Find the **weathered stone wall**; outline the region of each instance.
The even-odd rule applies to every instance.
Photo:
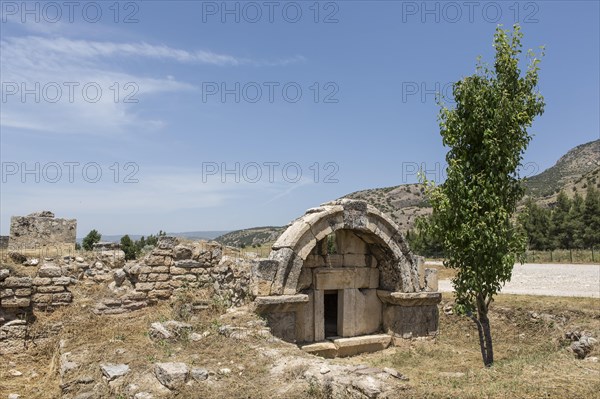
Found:
[[[10,232],[8,248],[13,250],[30,249],[34,249],[52,246],[63,248],[70,245],[74,249],[76,241],[76,229],[77,221],[74,219],[67,219],[55,218],[53,213],[48,211],[43,211],[24,216],[12,216],[11,221]]]
[[[0,354],[13,353],[23,348],[23,341],[26,336],[27,324],[26,320],[35,309],[47,310],[70,304],[73,298],[72,294],[67,287],[75,282],[75,280],[63,274],[63,269],[52,263],[44,263],[35,277],[25,277],[11,276],[10,269],[0,269]]]
[[[113,271],[114,282],[109,285],[115,293],[115,298],[104,302],[95,309],[97,313],[111,314],[122,313],[156,303],[159,300],[168,299],[186,289],[212,288],[215,294],[214,299],[226,306],[235,306],[243,304],[250,299],[250,279],[251,261],[223,255],[223,249],[220,244],[213,242],[200,242],[184,245],[172,237],[162,237],[156,248],[141,260],[128,263],[125,267]]]
[[[6,249],[8,248],[9,236],[0,236],[0,249]]]

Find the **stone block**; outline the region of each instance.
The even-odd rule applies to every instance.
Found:
[[[173,252],[173,256],[176,261],[181,260],[191,259],[192,257],[192,249],[189,248],[183,245],[179,244],[174,247]]]
[[[394,305],[410,307],[426,305],[437,305],[441,300],[441,293],[437,292],[419,292],[415,293],[397,292],[392,292],[385,290],[377,290],[377,294],[382,301],[389,304]]]
[[[4,280],[3,286],[7,288],[27,288],[32,286],[32,278],[30,277],[9,277]]]
[[[337,354],[337,348],[334,343],[329,341],[319,342],[307,345],[302,346],[301,349],[308,353],[326,358],[335,358]]]
[[[0,298],[6,298],[13,297],[15,294],[14,290],[9,288],[5,289],[0,290]]]
[[[198,268],[202,266],[202,264],[198,261],[190,259],[185,259],[187,260],[178,260],[174,262],[173,266],[179,268],[187,268],[185,269],[194,268]]]
[[[399,336],[407,336],[416,337],[433,335],[437,333],[439,326],[439,313],[437,305],[405,306],[392,305],[386,304],[383,311],[383,326],[384,330],[391,334],[395,334]]]
[[[54,303],[59,302],[63,302],[63,303],[67,302],[71,302],[73,297],[71,292],[63,292],[61,293],[56,293],[52,294],[52,302]]]
[[[32,301],[35,303],[48,304],[53,301],[52,300],[52,294],[48,293],[37,293],[32,296]]]
[[[170,281],[167,281],[163,282],[156,282],[155,287],[156,290],[169,290],[173,287],[172,286]]]
[[[62,286],[48,285],[50,286],[40,286],[36,287],[36,292],[39,293],[53,293],[64,292],[66,287]]]
[[[159,290],[157,289],[148,292],[148,299],[166,299],[170,298],[172,294],[172,290],[168,289],[163,289]]]
[[[59,285],[66,286],[72,283],[70,277],[54,277],[56,278],[52,278],[52,283],[55,285]]]
[[[298,280],[297,291],[303,291],[301,290],[309,289],[313,284],[313,276],[312,269],[310,268],[302,267],[302,269]]]
[[[149,273],[148,276],[147,281],[150,282],[164,281],[168,281],[170,277],[170,275],[165,273]]]
[[[437,269],[431,268],[425,268],[424,275],[425,290],[428,291],[433,292],[437,292],[439,288],[438,285],[438,273]]]
[[[308,294],[308,302],[305,303],[298,306],[297,310],[296,327],[296,340],[299,342],[314,342],[314,294],[311,290]]]
[[[145,264],[148,266],[166,266],[165,257],[163,256],[149,255],[145,260]]]
[[[31,295],[33,290],[30,288],[17,288],[19,289],[15,289],[15,295],[19,297],[29,296]]]
[[[52,264],[43,264],[38,271],[38,277],[58,277],[62,276],[62,271],[60,267]]]
[[[352,269],[342,268],[323,268],[314,270],[315,288],[318,290],[332,290],[348,288],[354,288],[355,282],[355,276]]]
[[[154,283],[136,283],[135,288],[139,291],[150,291],[154,289]]]
[[[347,338],[341,338],[333,341],[337,348],[337,355],[341,357],[352,356],[360,353],[380,351],[387,348],[391,342],[391,336],[386,334],[378,334],[376,335],[371,335]]]
[[[324,312],[324,290],[316,290],[313,292],[314,302],[314,341],[323,341],[325,338]]]
[[[265,317],[273,335],[282,339],[288,342],[296,342],[296,311],[286,312],[267,313]]]
[[[184,275],[180,275],[172,276],[171,279],[177,281],[181,281],[194,282],[198,280],[197,276],[191,274],[188,274]]]
[[[52,279],[50,278],[45,278],[37,277],[33,279],[33,285],[36,286],[49,285],[52,283]]]
[[[346,267],[365,267],[367,266],[366,259],[366,255],[362,254],[344,254],[343,257],[343,266]]]
[[[30,298],[28,297],[15,297],[11,298],[4,298],[0,300],[0,305],[5,308],[17,308],[28,307],[30,304]]]

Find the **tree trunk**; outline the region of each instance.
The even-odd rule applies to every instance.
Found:
[[[488,307],[483,297],[478,297],[477,302],[477,317],[471,316],[472,319],[478,327],[479,340],[483,361],[485,366],[488,367],[492,366],[494,360],[492,339],[489,319],[487,315],[488,311]]]

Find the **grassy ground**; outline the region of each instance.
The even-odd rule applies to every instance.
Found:
[[[190,365],[216,370],[225,366],[233,370],[229,376],[215,377],[215,382],[197,385],[193,390],[179,392],[176,398],[274,398],[278,389],[289,381],[273,381],[268,372],[271,360],[260,355],[256,348],[268,348],[273,345],[295,354],[296,349],[260,338],[238,341],[218,335],[218,327],[224,323],[234,322],[244,326],[248,317],[231,314],[227,321],[220,317],[222,310],[217,303],[212,308],[197,315],[190,315],[182,305],[193,301],[195,297],[180,297],[175,301],[121,316],[96,316],[88,310],[104,293],[96,287],[83,287],[76,294],[77,304],[51,313],[41,313],[33,326],[33,332],[47,329],[60,322],[62,331],[36,343],[20,354],[3,356],[0,365],[0,399],[12,392],[19,392],[22,398],[60,398],[58,364],[60,339],[68,352],[85,354],[86,362],[77,373],[93,376],[96,381],[101,381],[98,363],[105,362],[127,363],[137,372],[151,372],[153,363],[164,361],[182,361]],[[591,331],[595,337],[600,337],[600,299],[500,295],[492,306],[491,319],[495,348],[496,364],[490,369],[483,368],[475,326],[467,318],[440,313],[440,335],[434,340],[406,341],[400,346],[376,353],[338,360],[344,363],[366,363],[379,367],[393,367],[410,378],[401,397],[414,398],[595,398],[600,390],[600,364],[578,360],[566,349],[570,343],[563,339],[565,331],[574,329]],[[191,342],[185,336],[174,342],[152,341],[147,334],[150,323],[172,318],[190,322],[196,332],[210,331],[210,336],[198,342]],[[296,398],[313,397],[308,385],[306,390],[287,397]],[[22,377],[10,377],[8,371],[14,368],[24,373]],[[123,377],[126,383],[135,382],[134,375]],[[451,301],[453,296],[445,294],[442,305]],[[198,293],[203,299],[210,298],[210,293]],[[600,351],[597,347],[590,356],[600,356]],[[465,373],[460,376],[439,373]],[[539,317],[532,317],[531,312],[539,313]],[[290,379],[299,377],[290,372]]]
[[[434,341],[407,341],[402,347],[390,348],[384,352],[359,356],[351,361],[368,362],[376,366],[390,366],[402,371],[411,379],[405,397],[423,398],[597,398],[600,391],[600,365],[596,363],[578,360],[566,348],[571,344],[564,339],[564,332],[571,329],[591,331],[596,338],[600,332],[600,299],[500,295],[492,306],[491,320],[495,349],[495,365],[490,369],[483,368],[476,329],[471,321],[464,317],[440,313],[440,336]],[[534,312],[545,315],[534,319],[530,312]],[[444,301],[451,301],[453,296],[444,294]],[[597,347],[590,356],[598,356],[600,352]],[[455,376],[444,374],[457,372],[465,375]]]

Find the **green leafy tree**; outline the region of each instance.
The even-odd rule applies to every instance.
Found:
[[[93,245],[96,243],[100,242],[102,236],[101,235],[97,230],[93,229],[87,235],[82,241],[82,245],[83,249],[89,251],[93,250]]]
[[[132,260],[137,258],[138,252],[136,247],[136,243],[128,236],[130,235],[126,235],[121,238],[120,243],[121,249],[125,254],[125,260]]]
[[[529,249],[540,250],[548,250],[552,245],[549,233],[550,229],[550,211],[537,205],[530,197],[525,203],[525,209],[519,214],[518,219],[528,238]]]
[[[553,239],[552,249],[567,249],[571,248],[571,235],[569,229],[569,214],[571,207],[571,201],[562,189],[557,197],[557,202],[552,211],[551,222],[551,235]]]
[[[588,184],[582,217],[583,233],[584,246],[588,248],[594,248],[600,246],[600,193],[592,184]]]
[[[519,66],[522,32],[516,24],[512,33],[498,27],[494,36],[495,62],[493,70],[478,59],[476,73],[453,84],[453,93],[456,105],[450,109],[441,104],[439,120],[443,144],[449,148],[446,158],[448,166],[446,182],[434,188],[430,182],[430,199],[434,216],[433,231],[442,241],[446,258],[443,264],[458,271],[453,280],[457,311],[470,317],[477,326],[482,357],[485,366],[492,366],[494,359],[492,338],[488,311],[490,304],[505,282],[509,280],[516,260],[522,261],[527,239],[511,221],[524,191],[517,172],[531,137],[527,131],[536,116],[543,114],[544,100],[537,90],[539,61],[532,52],[528,52],[529,64],[523,77]]]
[[[411,249],[416,253],[423,256],[439,258],[443,256],[443,245],[440,239],[431,232],[430,224],[434,222],[431,221],[431,216],[422,216],[416,220],[414,228],[408,232],[406,237]]]
[[[583,223],[584,205],[584,198],[578,193],[576,193],[571,203],[567,221],[567,231],[569,238],[569,246],[566,248],[580,249],[584,249],[584,227]]]

